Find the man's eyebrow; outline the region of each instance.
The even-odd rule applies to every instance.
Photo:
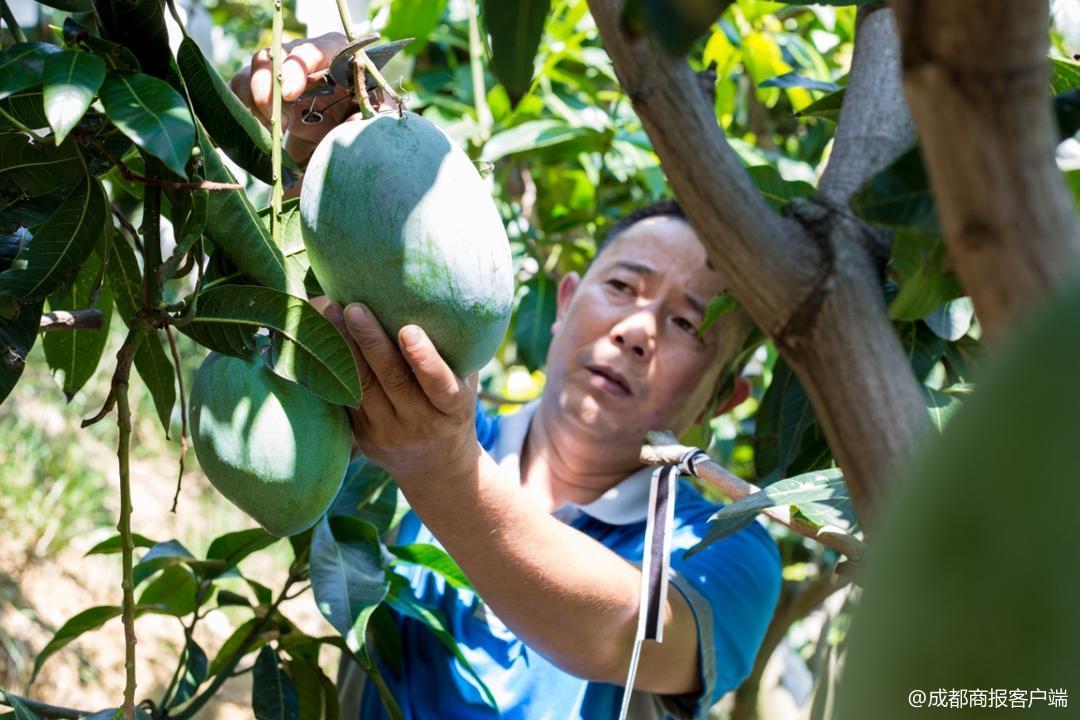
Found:
[[[645,276],[651,276],[656,274],[654,269],[646,265],[626,260],[618,260],[614,262],[616,266],[628,271]]]
[[[706,308],[705,304],[695,296],[688,292],[684,292],[684,297],[690,306],[700,315],[704,316]]]

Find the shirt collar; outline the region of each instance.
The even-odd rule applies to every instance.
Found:
[[[569,508],[611,525],[625,525],[643,521],[647,518],[650,483],[654,468],[645,466],[631,474],[590,503],[579,505],[569,502],[555,512],[566,518],[565,508]],[[526,436],[540,401],[535,399],[513,415],[501,416],[499,434],[491,454],[508,480],[521,485],[520,462]]]

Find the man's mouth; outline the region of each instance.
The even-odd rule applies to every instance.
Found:
[[[619,373],[607,367],[598,365],[589,365],[585,367],[594,376],[602,379],[607,389],[629,396],[634,395],[627,380]]]

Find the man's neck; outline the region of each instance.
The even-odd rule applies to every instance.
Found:
[[[520,461],[522,487],[550,512],[567,502],[582,505],[592,502],[641,466],[636,456],[621,458],[611,452],[611,447],[584,441],[576,431],[558,422],[555,413],[545,412],[545,403],[541,402],[532,417],[522,449]]]

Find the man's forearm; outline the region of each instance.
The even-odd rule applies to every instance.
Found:
[[[590,679],[616,683],[623,682],[637,620],[640,571],[592,538],[566,525],[534,505],[520,488],[504,481],[495,462],[483,452],[473,472],[462,478],[431,478],[401,485],[414,510],[457,562],[494,613],[526,644],[568,672]],[[649,649],[644,655],[638,688],[676,694],[698,688],[696,633],[689,609],[679,596],[668,607],[669,642]]]

